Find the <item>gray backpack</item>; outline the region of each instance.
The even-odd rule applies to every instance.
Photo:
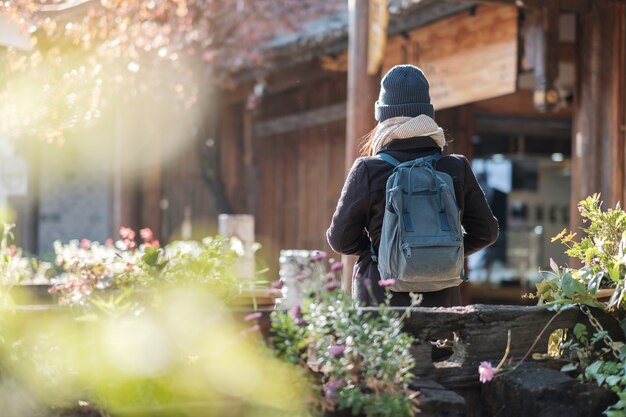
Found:
[[[456,203],[452,179],[448,174],[436,171],[435,164],[442,157],[439,153],[403,163],[384,153],[378,153],[381,158],[395,167],[386,184],[386,207],[384,215],[380,243],[376,261],[382,279],[395,279],[395,283],[390,289],[400,292],[425,292],[436,291],[455,286],[462,282],[461,278],[464,262],[463,235],[460,220],[460,211]]]

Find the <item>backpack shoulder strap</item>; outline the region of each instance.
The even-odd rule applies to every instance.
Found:
[[[410,166],[416,163],[431,163],[435,167],[437,161],[439,161],[442,157],[441,153],[438,152],[431,155],[429,155],[402,163],[388,154],[380,151],[377,155],[381,157],[381,159],[395,167],[402,165]]]
[[[401,164],[398,160],[387,154],[383,152],[376,154],[381,157],[381,159],[395,167],[396,167]]]
[[[431,155],[429,155],[419,158],[414,161],[414,163],[429,163],[434,167],[436,167],[436,164],[442,157],[441,153],[438,152]]]

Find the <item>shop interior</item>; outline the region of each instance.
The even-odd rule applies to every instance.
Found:
[[[567,261],[563,246],[550,239],[569,226],[571,183],[571,123],[567,120],[548,120],[524,118],[476,117],[476,133],[473,138],[473,154],[472,167],[499,222],[501,234],[494,245],[468,258],[468,276],[471,283],[470,302],[478,303],[532,304],[537,302],[526,295],[534,291],[536,282],[540,280],[542,271],[548,271],[551,258],[561,265],[565,265]]]

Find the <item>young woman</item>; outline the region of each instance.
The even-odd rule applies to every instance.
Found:
[[[359,256],[353,275],[353,297],[368,305],[384,301],[385,289],[379,285],[380,277],[376,264],[372,259],[372,248],[379,248],[385,203],[386,182],[394,167],[376,155],[383,150],[401,163],[443,151],[446,142],[443,131],[434,120],[434,110],[430,102],[428,81],[420,69],[409,64],[393,67],[382,79],[379,98],[375,105],[375,119],[380,123],[369,137],[364,149],[365,156],[356,160],[347,177],[327,235],[330,246],[338,253]],[[445,172],[452,177],[457,204],[461,212],[461,221],[464,231],[463,238],[465,257],[495,242],[498,235],[498,224],[472,171],[469,163],[464,156],[452,154],[441,158],[436,165],[437,171]],[[422,306],[453,306],[461,304],[460,288],[457,286],[438,291],[423,293]],[[392,305],[410,305],[411,299],[409,293],[393,292]],[[377,300],[371,300],[371,292]]]

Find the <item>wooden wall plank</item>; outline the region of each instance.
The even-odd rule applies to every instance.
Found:
[[[241,192],[244,185],[244,173],[242,169],[243,137],[243,121],[242,117],[245,110],[242,104],[236,104],[225,107],[221,119],[219,137],[218,139],[220,148],[220,173],[224,186],[226,195],[233,210],[234,214],[245,214],[245,194]]]
[[[274,118],[256,124],[254,130],[254,137],[258,139],[278,134],[292,132],[301,129],[323,125],[336,121],[345,119],[347,111],[346,107],[346,103],[337,103],[296,114]]]
[[[472,156],[472,145],[471,140],[474,133],[474,110],[473,105],[466,105],[443,110],[436,113],[436,118],[438,123],[444,130],[448,144],[445,150],[447,154],[455,153],[464,155],[470,159]]]
[[[252,139],[257,188],[257,205],[256,228],[257,238],[263,246],[261,255],[271,268],[270,278],[276,279],[279,250],[290,248],[317,249],[329,250],[324,236],[338,199],[345,175],[344,165],[346,124],[345,115],[310,125],[298,123],[287,131],[277,129],[266,135]],[[324,108],[346,109],[346,73],[326,73],[324,77],[312,84],[282,91],[265,97],[255,113],[253,129],[266,123]],[[236,121],[242,118],[231,115],[229,120],[223,121],[231,124],[230,128],[221,130],[223,134],[233,139],[224,143],[228,161],[223,160],[223,172],[228,175],[233,169],[226,165],[234,165],[240,168],[242,163],[241,143],[237,144],[236,137],[243,134]],[[241,183],[229,178],[228,188],[236,187]],[[229,195],[242,194],[244,187],[229,191]]]

